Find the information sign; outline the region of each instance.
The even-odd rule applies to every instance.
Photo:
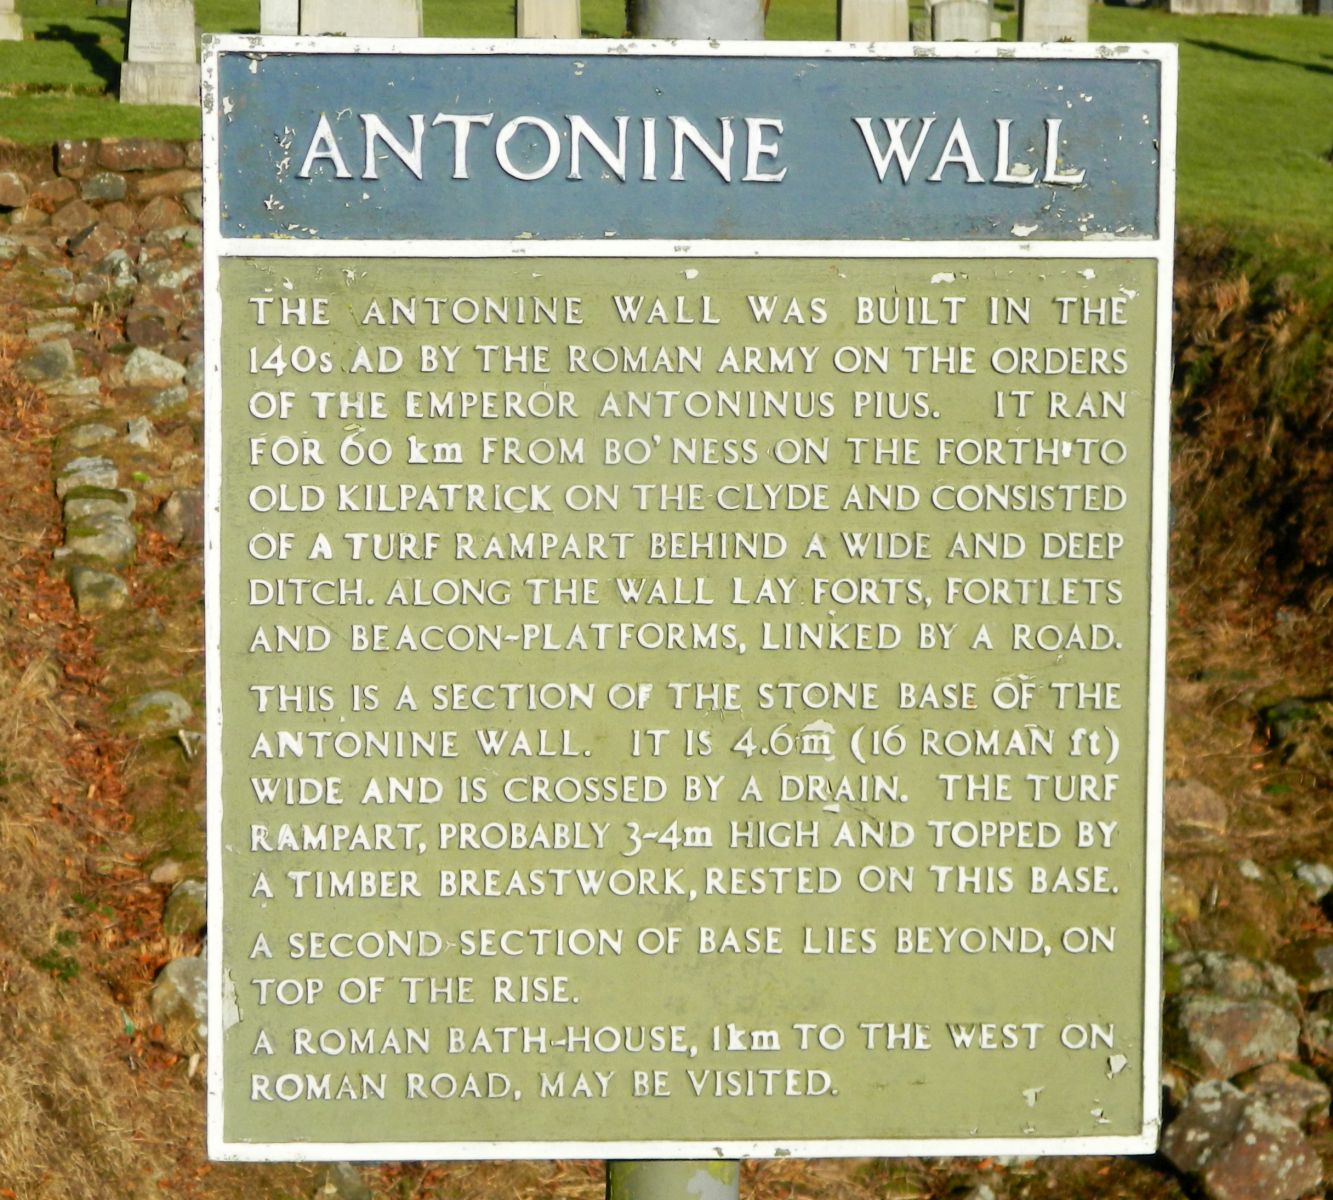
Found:
[[[1171,48],[468,43],[219,38],[206,50],[211,1149],[226,1158],[618,1157],[1147,1151],[1156,1144],[1158,952],[1174,68]]]

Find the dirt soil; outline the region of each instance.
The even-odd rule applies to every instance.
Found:
[[[153,1024],[145,997],[160,966],[195,947],[162,931],[161,916],[172,873],[152,871],[167,862],[190,872],[202,854],[202,774],[198,762],[172,748],[118,735],[113,703],[147,679],[198,680],[202,639],[197,557],[147,531],[128,575],[134,601],[127,613],[80,617],[52,564],[61,519],[52,488],[52,441],[58,413],[13,371],[36,284],[30,272],[0,264],[0,570],[0,1039],[0,1200],[235,1200],[314,1196],[321,1186],[318,1167],[210,1165],[203,1146],[203,1048]],[[1269,959],[1293,939],[1333,928],[1289,874],[1294,859],[1333,863],[1333,774],[1316,759],[1282,758],[1258,714],[1268,703],[1333,691],[1333,365],[1328,314],[1312,311],[1290,279],[1259,288],[1236,270],[1221,240],[1197,233],[1183,238],[1178,273],[1173,542],[1167,778],[1201,780],[1227,799],[1226,834],[1167,845],[1167,948],[1217,948]],[[955,1160],[772,1161],[746,1164],[743,1194],[758,1200],[876,1200],[961,1197],[986,1183],[998,1197],[1131,1197],[1184,1200],[1188,1192],[1162,1159],[1079,1159],[1031,1161]],[[406,1164],[361,1169],[375,1196],[405,1200],[492,1198],[590,1200],[603,1194],[602,1163]],[[158,430],[184,447],[198,440],[198,428],[183,418]],[[98,335],[109,349],[123,336],[111,311]],[[1313,1138],[1333,1176],[1333,1150],[1326,1129]],[[1254,881],[1234,869],[1241,859],[1261,867]],[[1173,1072],[1176,1096],[1189,1079]]]

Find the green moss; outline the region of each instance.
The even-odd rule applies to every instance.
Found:
[[[119,503],[123,502],[125,498],[122,490],[88,485],[81,485],[70,489],[65,496],[65,501],[76,500],[107,500]]]

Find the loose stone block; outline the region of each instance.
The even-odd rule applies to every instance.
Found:
[[[1294,1200],[1311,1192],[1322,1182],[1322,1170],[1318,1155],[1294,1123],[1269,1109],[1260,1097],[1247,1096],[1226,1082],[1206,1082],[1194,1088],[1179,1116],[1166,1131],[1162,1144],[1163,1154],[1181,1171],[1196,1178],[1210,1200],[1248,1200],[1260,1196],[1276,1200]]]
[[[131,353],[124,366],[124,380],[131,387],[161,387],[177,383],[185,376],[185,368],[170,358],[140,346]]]
[[[195,14],[193,0],[135,0],[130,12],[130,28],[127,60],[122,70],[120,97],[122,103],[141,104],[199,104],[199,72],[196,60]]]
[[[199,190],[202,186],[201,174],[198,169],[178,168],[159,175],[151,175],[140,177],[135,185],[135,195],[144,199],[165,195],[178,195],[185,192]]]
[[[193,710],[188,701],[173,691],[161,689],[145,693],[137,697],[125,707],[125,726],[131,732],[146,736],[170,732],[190,722],[193,717]]]
[[[387,38],[416,38],[422,36],[422,19],[421,0],[383,0],[371,7],[352,0],[303,0],[300,6],[300,33],[304,35],[339,34],[349,36]]]
[[[29,193],[28,188],[21,176],[12,171],[0,172],[0,208],[18,208],[27,203]]]
[[[49,214],[29,204],[12,211],[9,218],[10,224],[14,226],[38,226],[46,224],[49,220]]]
[[[166,933],[175,936],[192,936],[203,932],[207,922],[207,902],[206,887],[202,881],[190,879],[177,884],[168,898],[163,915],[163,928]]]
[[[123,176],[113,172],[101,171],[83,179],[81,189],[82,198],[87,201],[98,202],[123,200],[127,193],[127,184]]]
[[[85,518],[66,526],[65,546],[56,552],[57,558],[78,557],[95,559],[113,568],[124,567],[134,560],[137,546],[137,535],[132,525],[124,517],[114,513],[103,513]]]
[[[1171,1055],[1205,1078],[1223,1079],[1297,1053],[1301,1028],[1298,1018],[1287,1010],[1266,1001],[1237,1001],[1218,996],[1201,995],[1186,997],[1168,1009],[1168,1048]]]
[[[157,514],[157,529],[173,544],[202,545],[204,530],[204,508],[202,492],[198,489],[185,489],[172,493]]]
[[[1302,1064],[1272,1063],[1256,1069],[1241,1076],[1238,1082],[1245,1093],[1262,1101],[1269,1109],[1305,1130],[1323,1122],[1329,1116],[1330,1100],[1330,1088],[1320,1080],[1312,1069]]]
[[[154,1019],[166,1026],[168,1038],[183,1039],[188,1049],[191,1035],[202,1042],[207,1036],[206,1020],[208,999],[207,982],[207,959],[201,956],[194,958],[180,958],[167,963],[156,979],[149,997],[149,1004]]]
[[[127,519],[133,515],[136,507],[136,496],[130,489],[89,485],[82,485],[68,490],[64,495],[63,510],[65,522],[71,523],[93,516],[109,513],[117,514]]]
[[[931,7],[932,36],[935,41],[985,41],[989,39],[991,30],[991,10],[986,0],[940,0]]]
[[[95,162],[100,166],[114,171],[164,170],[180,167],[186,163],[186,151],[180,144],[163,139],[129,138],[125,139],[106,139],[96,146]]]
[[[66,177],[45,181],[32,188],[28,203],[52,213],[62,205],[78,196],[78,187]]]
[[[91,140],[81,139],[79,140],[65,140],[58,143],[56,148],[57,168],[60,175],[79,180],[95,162],[98,146],[98,142]]]
[[[144,231],[168,229],[178,227],[188,222],[183,207],[175,200],[166,196],[158,196],[147,203],[141,211],[136,222],[139,228]]]
[[[85,229],[96,223],[98,215],[96,210],[83,200],[72,200],[55,213],[51,223],[53,228],[59,232],[70,233]]]
[[[112,250],[124,245],[124,233],[108,221],[100,221],[71,236],[68,245],[70,253],[99,260]]]
[[[1196,837],[1224,834],[1228,828],[1229,810],[1226,800],[1218,792],[1196,779],[1168,783],[1165,790],[1165,802],[1168,823],[1177,836]]]
[[[128,585],[121,577],[111,572],[85,566],[76,566],[70,571],[69,582],[76,606],[81,613],[124,610],[129,604],[130,600]]]
[[[110,441],[116,436],[116,431],[113,427],[100,422],[92,421],[76,425],[64,433],[58,440],[59,449],[78,451],[92,448]]]
[[[68,339],[60,338],[45,343],[25,353],[18,361],[18,373],[29,382],[39,384],[67,378],[75,374],[76,362],[73,349]]]

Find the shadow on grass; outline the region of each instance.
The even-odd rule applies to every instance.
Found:
[[[1333,75],[1333,67],[1279,57],[1262,52],[1211,41],[1191,38],[1182,38],[1181,41],[1199,48],[1229,54],[1251,61],[1290,66],[1320,74]]]
[[[85,58],[93,72],[103,81],[109,91],[118,88],[121,64],[102,46],[100,37],[93,33],[75,29],[66,24],[50,24],[44,29],[37,31],[34,36],[37,41],[56,41],[69,43]],[[109,18],[106,23],[127,27],[129,21]]]

